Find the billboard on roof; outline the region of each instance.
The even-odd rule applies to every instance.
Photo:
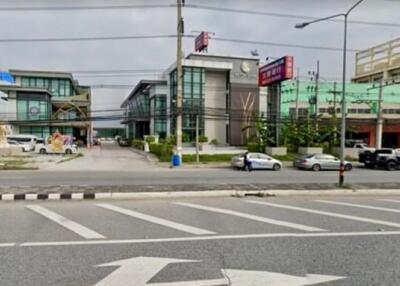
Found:
[[[195,42],[195,50],[196,52],[200,52],[208,48],[209,37],[208,32],[203,32],[205,31],[201,32],[199,36],[196,37]]]
[[[293,78],[293,56],[285,56],[271,63],[267,64],[263,66],[259,69],[259,86],[267,86],[287,80]]]

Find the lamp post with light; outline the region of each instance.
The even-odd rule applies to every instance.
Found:
[[[318,19],[308,22],[299,23],[295,25],[295,28],[302,29],[311,24],[328,20],[339,17],[344,17],[344,32],[343,55],[343,66],[342,89],[342,93],[341,116],[341,133],[340,156],[339,184],[341,187],[344,183],[344,169],[345,147],[346,120],[346,107],[345,92],[346,84],[345,86],[346,76],[347,38],[347,29],[348,17],[352,10],[356,8],[360,4],[365,0],[359,0],[345,13],[341,13],[326,17]]]

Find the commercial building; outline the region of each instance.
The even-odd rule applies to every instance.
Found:
[[[11,84],[4,84],[0,86],[0,90],[7,95],[7,101],[6,110],[1,119],[11,127],[12,134],[32,134],[44,138],[57,131],[63,134],[72,136],[85,143],[89,141],[91,134],[92,125],[90,119],[91,97],[91,91],[89,87],[84,86],[80,86],[70,73],[58,72],[15,70],[8,71],[15,81]]]
[[[347,140],[361,140],[373,147],[376,145],[376,126],[378,109],[379,89],[373,88],[373,85],[368,83],[348,83],[346,86],[346,97],[347,111],[346,120],[347,124],[346,137]],[[282,117],[294,119],[296,112],[296,105],[298,117],[301,120],[309,119],[313,120],[316,112],[314,99],[316,94],[315,87],[315,82],[300,82],[298,86],[295,80],[283,82],[281,90],[282,94],[281,111]],[[384,120],[384,124],[382,142],[382,147],[400,147],[400,86],[393,85],[385,87],[383,91],[382,116]],[[327,82],[323,81],[319,83],[318,94],[318,115],[320,124],[327,122],[331,119],[334,113],[338,120],[338,129],[341,116],[341,99],[342,95],[341,90],[342,86],[341,83]]]
[[[249,126],[253,124],[253,119],[266,109],[266,103],[260,110],[260,101],[265,103],[265,99],[260,99],[260,90],[258,86],[258,77],[259,59],[255,57],[225,56],[196,53],[191,53],[183,61],[183,126],[182,131],[191,142],[195,139],[196,129],[196,117],[198,117],[199,127],[199,134],[207,136],[209,141],[213,140],[225,145],[242,145],[255,132]],[[177,88],[176,71],[175,63],[164,72],[163,80],[157,81],[140,81],[134,89],[121,105],[125,110],[125,119],[121,122],[127,125],[127,138],[139,138],[147,134],[158,135],[162,137],[175,133],[177,108],[176,107]],[[266,97],[265,92],[261,96]]]

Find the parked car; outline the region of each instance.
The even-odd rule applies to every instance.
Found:
[[[35,151],[36,153],[45,154],[73,154],[77,153],[77,149],[76,145],[63,145],[63,147],[62,148],[58,150],[54,150],[53,146],[50,144],[38,144],[36,147]]]
[[[300,169],[311,170],[315,171],[326,170],[340,170],[340,160],[334,156],[327,154],[313,154],[311,155],[305,155],[299,158],[295,159],[294,163],[294,167]],[[345,160],[344,165],[345,171],[351,171],[353,167],[351,163]]]
[[[124,147],[129,147],[130,145],[128,139],[124,138],[121,138],[118,142],[119,146]]]
[[[373,152],[365,152],[359,154],[359,162],[364,164],[365,167],[368,168],[383,167],[390,171],[392,171],[400,168],[400,149],[393,149],[381,148],[383,149],[378,149]]]
[[[29,144],[24,144],[23,142],[19,142],[14,140],[7,140],[7,143],[13,147],[19,147],[21,148],[23,152],[27,152],[31,151],[31,148]]]
[[[247,153],[248,159],[250,163],[250,167],[249,165],[250,170],[266,169],[270,169],[275,171],[279,171],[282,167],[282,162],[262,153],[254,153],[250,152],[252,153]],[[247,166],[244,166],[244,159],[245,153],[235,156],[231,159],[231,166],[235,168],[244,170]]]
[[[16,134],[12,135],[8,135],[7,137],[7,140],[15,141],[25,146],[29,146],[29,150],[26,151],[33,151],[35,150],[35,146],[38,138],[37,136],[28,134],[27,135],[23,134]]]

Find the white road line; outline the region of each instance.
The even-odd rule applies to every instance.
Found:
[[[372,236],[385,236],[400,235],[400,231],[387,231],[385,232],[373,231],[371,232],[338,232],[298,233],[271,233],[255,234],[233,235],[224,235],[202,236],[167,238],[145,239],[136,239],[114,240],[96,240],[74,241],[48,242],[28,242],[20,244],[19,246],[24,247],[56,246],[68,246],[91,245],[102,245],[125,244],[136,244],[155,243],[176,242],[199,241],[225,240],[248,239],[254,239],[267,238],[271,239],[276,238],[314,238],[337,237],[349,237]]]
[[[297,229],[305,231],[326,231],[323,229],[317,228],[299,224],[278,220],[258,216],[246,213],[226,209],[210,207],[196,204],[178,202],[173,204],[188,207],[207,211],[225,214],[239,217],[251,220],[267,223],[285,227]]]
[[[109,204],[97,204],[97,206],[116,212],[122,214],[153,223],[157,224],[174,229],[192,234],[199,235],[206,235],[215,234],[215,232],[178,223],[164,219],[152,216],[138,212],[126,209]]]
[[[46,218],[74,232],[84,238],[89,239],[103,239],[106,238],[102,235],[81,225],[62,216],[43,207],[36,205],[27,205],[26,208],[45,217]]]
[[[392,202],[396,203],[400,203],[400,200],[388,199],[378,199],[379,201]]]
[[[15,243],[0,243],[0,248],[11,247],[13,247],[17,244]]]
[[[315,214],[323,215],[328,216],[340,218],[352,220],[365,222],[369,223],[389,226],[396,227],[400,227],[399,223],[390,222],[386,221],[371,219],[363,217],[348,215],[318,210],[305,208],[286,205],[257,201],[254,201],[248,200],[245,202],[256,204],[264,205],[274,207],[299,211]]]
[[[322,200],[315,200],[315,202],[317,202],[329,204],[345,206],[360,208],[375,210],[381,211],[390,212],[400,213],[400,209],[396,209],[379,207],[369,205],[357,204],[347,203],[334,201]]]

